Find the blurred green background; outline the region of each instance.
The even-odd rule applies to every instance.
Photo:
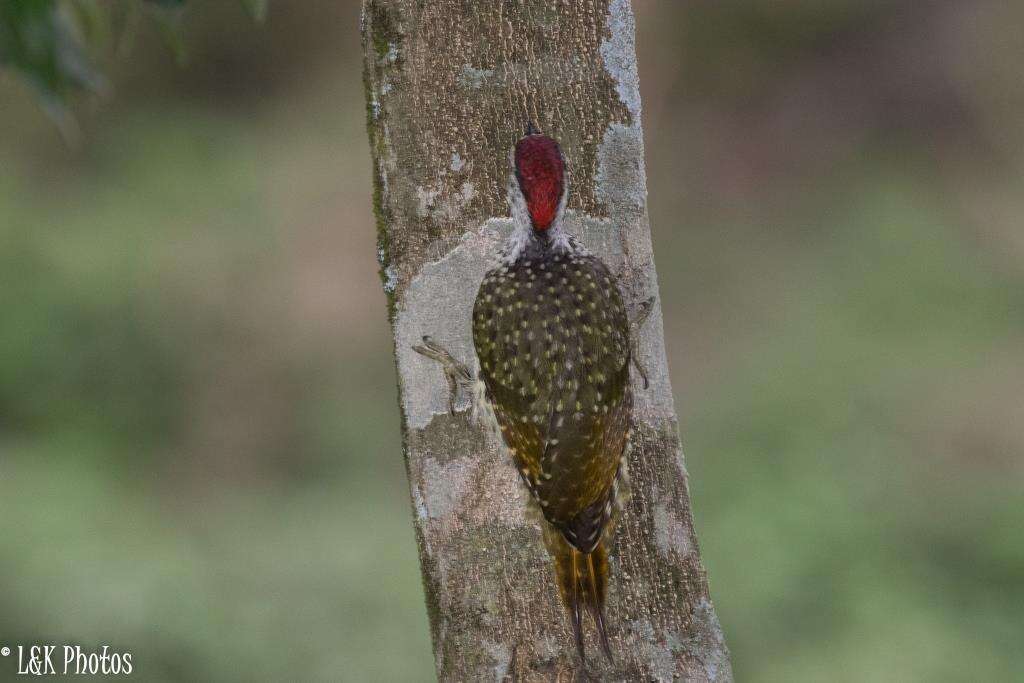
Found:
[[[356,2],[272,2],[265,24],[252,23],[235,0],[191,6],[183,20],[188,62],[179,67],[150,24],[141,24],[129,52],[105,66],[111,92],[78,105],[80,143],[67,147],[22,80],[0,73],[0,645],[69,641],[131,651],[142,680],[431,680],[434,674],[401,454],[391,341],[376,266]],[[1024,669],[1024,234],[1023,5],[997,2],[742,0],[734,3],[636,1],[651,215],[671,366],[701,547],[739,681],[1011,681]]]

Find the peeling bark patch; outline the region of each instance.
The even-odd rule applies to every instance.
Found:
[[[436,200],[440,193],[440,190],[419,187],[416,191],[418,203],[417,204],[417,213],[421,218],[429,216]]]
[[[485,642],[484,647],[492,657],[494,661],[493,671],[494,673],[494,680],[499,682],[504,680],[509,673],[511,667],[512,657],[512,652],[510,646],[497,643]]]
[[[599,150],[598,163],[595,185],[597,196],[612,207],[614,212],[622,212],[628,215],[643,216],[646,208],[646,175],[644,163],[642,133],[637,124],[627,125],[619,123],[613,123],[605,130]]]
[[[436,459],[427,457],[424,462],[423,472],[422,497],[428,518],[444,518],[452,514],[458,503],[466,494],[472,479],[477,469],[477,464],[469,458],[459,458],[442,465]]]
[[[624,298],[631,306],[658,294],[655,268],[646,211],[646,183],[642,134],[638,123],[630,125],[613,123],[605,130],[599,150],[595,186],[596,195],[610,208],[615,234],[614,258],[606,261],[619,275],[624,288]],[[650,389],[635,391],[635,413],[652,424],[675,420],[675,408],[667,365],[661,305],[659,297],[644,328],[639,347],[639,356],[649,371]]]
[[[646,659],[649,663],[652,680],[667,681],[675,679],[676,667],[676,654],[666,641],[661,640],[649,620],[645,619],[633,622],[632,627],[644,645]]]
[[[465,64],[462,70],[461,77],[458,84],[466,88],[479,88],[487,81],[493,77],[494,73],[494,69],[477,69]]]
[[[412,486],[412,492],[413,504],[417,517],[421,520],[426,520],[430,515],[426,504],[418,486]]]
[[[639,122],[641,107],[638,76],[635,55],[635,29],[633,13],[628,0],[614,0],[609,4],[607,23],[609,36],[601,42],[600,50],[605,68],[615,82],[618,97],[626,106],[635,122]]]
[[[688,556],[693,550],[685,524],[665,504],[656,504],[653,519],[658,547],[667,558],[670,552],[674,552],[683,557]]]
[[[688,655],[700,662],[709,682],[732,681],[732,675],[728,649],[724,641],[720,624],[711,602],[705,598],[697,603],[693,613],[692,621],[694,625],[693,636],[685,641],[684,646]]]

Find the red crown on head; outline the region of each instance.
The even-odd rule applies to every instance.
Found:
[[[554,139],[539,133],[529,133],[517,142],[514,154],[515,171],[520,188],[525,198],[533,228],[539,232],[550,228],[555,218],[565,189],[564,176],[564,161],[559,145]]]

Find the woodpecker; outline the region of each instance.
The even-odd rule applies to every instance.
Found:
[[[497,264],[485,274],[472,311],[472,334],[480,369],[478,400],[484,413],[491,417],[541,516],[545,546],[553,559],[560,596],[570,618],[580,659],[584,661],[583,612],[591,614],[605,655],[612,660],[604,610],[609,571],[607,550],[613,529],[620,483],[625,477],[625,461],[633,408],[630,368],[632,360],[646,381],[646,374],[636,361],[630,321],[617,279],[605,263],[585,249],[563,226],[568,189],[566,161],[558,142],[530,125],[511,151],[508,199],[514,224],[513,233],[497,255]],[[443,363],[452,392],[468,383],[472,374],[427,336],[416,350]],[[639,325],[650,309],[650,300],[632,325]]]

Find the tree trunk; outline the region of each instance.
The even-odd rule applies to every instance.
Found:
[[[484,429],[472,421],[466,399],[449,415],[447,386],[439,366],[411,350],[426,333],[472,367],[476,361],[470,334],[472,302],[485,270],[511,225],[505,200],[509,150],[529,120],[561,142],[571,172],[566,227],[620,275],[627,304],[635,304],[657,293],[648,217],[632,11],[628,0],[365,0],[363,22],[369,133],[374,161],[379,256],[395,342],[407,466],[438,676],[443,680],[654,680],[731,681],[731,667],[697,548],[665,354],[660,305],[642,329],[639,350],[651,380],[648,390],[635,380],[634,442],[628,464],[632,492],[613,537],[607,613],[615,664],[604,661],[587,620],[588,673],[576,655],[569,617],[563,612],[537,521],[526,514],[526,494],[511,463]]]

